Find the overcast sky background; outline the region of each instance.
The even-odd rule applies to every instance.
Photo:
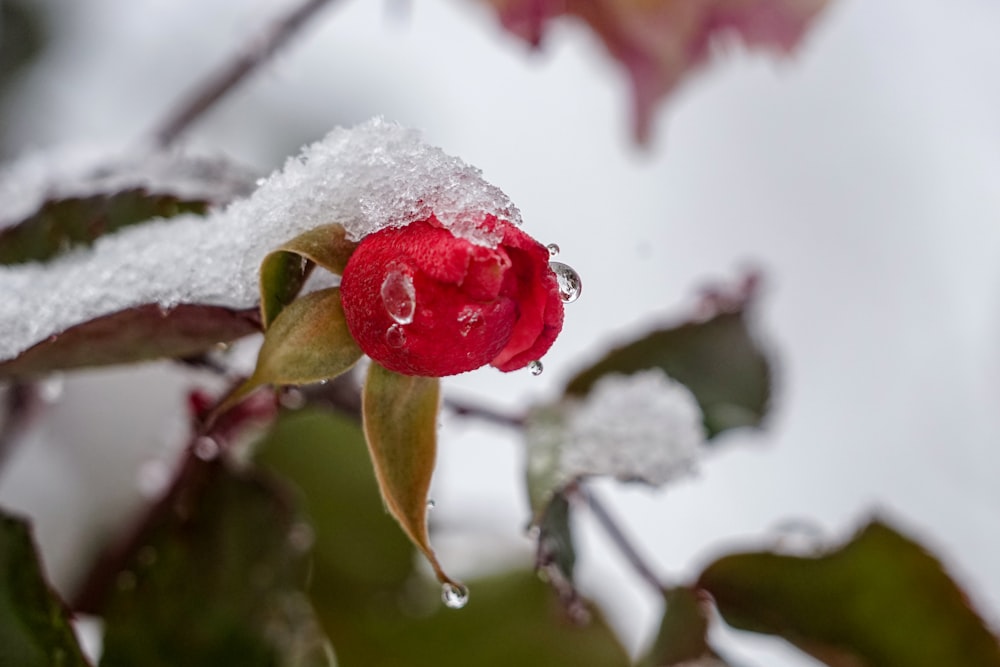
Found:
[[[540,377],[483,370],[444,381],[445,390],[513,409],[556,396],[566,378],[610,343],[689,313],[699,288],[757,266],[766,277],[755,323],[777,360],[778,384],[774,411],[763,434],[733,434],[703,462],[699,475],[662,492],[598,485],[666,578],[690,575],[725,548],[773,543],[783,520],[806,519],[837,540],[877,511],[939,553],[993,627],[1000,626],[1000,537],[997,527],[1000,418],[1000,83],[1000,4],[986,0],[835,0],[794,60],[782,63],[731,49],[660,111],[653,144],[643,151],[631,145],[627,81],[593,36],[578,25],[557,25],[539,54],[504,33],[482,6],[456,0],[380,2],[335,1],[295,43],[207,117],[190,136],[192,146],[228,154],[266,171],[337,124],[352,124],[378,114],[424,130],[428,140],[478,166],[521,207],[527,231],[545,243],[556,242],[584,280],[584,295],[567,309],[566,326]],[[122,147],[142,137],[192,84],[290,3],[276,0],[38,0],[57,14],[55,46],[22,83],[5,134],[23,150],[75,141]],[[69,375],[61,400],[0,478],[0,503],[32,513],[49,566],[59,583],[71,581],[95,524],[110,529],[134,508],[149,460],[175,450],[183,434],[175,420],[192,379],[169,365]],[[441,559],[465,575],[489,566],[498,552],[529,561],[520,443],[508,433],[446,417],[434,492]],[[644,645],[659,619],[656,601],[586,519],[581,520],[582,588],[605,604],[632,651]],[[817,665],[769,640],[741,635],[732,654],[756,665]]]

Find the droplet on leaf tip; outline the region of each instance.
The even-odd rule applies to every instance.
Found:
[[[460,609],[467,605],[469,594],[468,588],[463,585],[447,582],[442,585],[442,600],[447,607],[453,609]]]
[[[570,266],[561,262],[550,262],[549,265],[557,279],[560,298],[565,303],[572,303],[578,299],[582,291],[582,281],[578,273]]]

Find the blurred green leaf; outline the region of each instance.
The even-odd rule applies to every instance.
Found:
[[[262,321],[266,329],[282,310],[294,300],[315,264],[337,275],[341,275],[357,244],[346,239],[346,230],[340,224],[330,224],[313,229],[294,238],[266,256],[260,268],[260,284]]]
[[[545,506],[540,518],[535,525],[537,529],[537,541],[535,569],[540,573],[559,596],[570,615],[582,620],[586,617],[586,611],[574,584],[574,573],[576,562],[576,551],[572,532],[569,501],[562,493],[554,495],[549,503]]]
[[[216,345],[259,331],[256,311],[233,311],[220,307],[183,304],[170,309],[149,305],[128,309],[75,326],[30,348],[17,357],[0,363],[0,377],[32,377],[52,371],[126,363],[169,357],[179,358],[198,354]]]
[[[341,303],[340,288],[334,287],[313,292],[297,299],[281,312],[266,331],[253,374],[219,406],[217,413],[221,414],[263,385],[303,385],[331,379],[349,370],[363,354],[348,329]]]
[[[460,587],[443,570],[430,544],[427,526],[427,511],[428,493],[436,459],[438,410],[440,402],[440,382],[438,378],[403,375],[386,369],[373,361],[370,365],[363,393],[362,405],[364,432],[381,493],[387,509],[426,558],[441,582]]]
[[[440,587],[423,579],[414,569],[415,549],[384,509],[362,434],[355,420],[338,414],[305,411],[284,416],[258,449],[257,462],[291,480],[301,491],[316,531],[311,592],[313,604],[336,653],[340,667],[500,667],[550,667],[567,664],[576,667],[611,667],[630,664],[626,653],[597,610],[591,610],[592,620],[585,628],[571,623],[558,599],[532,574],[521,571],[469,582],[472,600],[463,610],[446,609],[440,601]]]
[[[819,557],[798,557],[764,552],[729,555],[718,560],[705,570],[697,584],[712,594],[725,621],[736,628],[780,636],[829,665],[840,667],[940,667],[944,665],[987,667],[1000,666],[1000,645],[971,607],[965,595],[944,571],[939,561],[913,541],[881,522],[873,521],[840,549]]]
[[[570,396],[584,396],[601,377],[611,373],[630,374],[650,368],[659,368],[672,378],[687,386],[694,395],[702,409],[709,438],[731,428],[759,425],[768,409],[771,383],[771,373],[768,361],[749,331],[745,310],[741,309],[734,312],[723,312],[705,321],[691,322],[672,328],[657,330],[613,350],[597,363],[577,374],[568,384],[565,392]]]
[[[47,201],[34,215],[18,223],[0,230],[0,264],[13,264],[47,260],[75,246],[91,244],[102,235],[154,218],[170,217],[183,213],[203,214],[209,204],[205,201],[191,201],[166,193],[154,193],[141,188],[135,188],[113,193],[103,193],[85,197],[74,197]]]
[[[663,620],[653,646],[649,652],[639,663],[640,667],[670,667],[696,663],[699,667],[726,667],[726,663],[719,658],[709,646],[707,638],[709,623],[705,602],[699,599],[698,591],[688,588],[676,588],[666,592],[664,597],[665,609]]]
[[[0,664],[21,667],[85,667],[89,664],[82,654],[63,604],[45,581],[29,528],[26,522],[0,512]]]
[[[117,585],[103,607],[106,630],[101,666],[188,667],[229,665],[258,666],[327,665],[325,641],[304,592],[306,577],[306,554],[311,544],[311,529],[296,513],[288,498],[268,479],[250,472],[236,472],[220,461],[207,462],[191,459],[182,477],[183,483],[145,524],[126,565],[117,575]]]

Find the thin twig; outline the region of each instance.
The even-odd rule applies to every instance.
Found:
[[[6,463],[8,458],[12,453],[21,436],[38,412],[41,402],[36,385],[16,381],[7,387],[6,394],[3,398],[3,404],[0,409],[3,413],[0,417],[0,470]]]
[[[591,512],[616,546],[640,577],[651,585],[658,593],[665,590],[664,585],[619,526],[617,522],[611,515],[603,502],[599,500],[593,489],[581,490],[587,500]]]
[[[249,42],[236,58],[202,83],[159,127],[153,135],[156,142],[164,146],[169,145],[195,121],[281,47],[321,9],[330,0],[308,0],[272,25],[268,33]]]
[[[523,429],[525,421],[523,417],[503,413],[492,408],[483,405],[451,398],[445,398],[443,402],[444,406],[458,416],[476,418],[513,429]]]

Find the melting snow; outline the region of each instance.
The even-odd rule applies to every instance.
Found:
[[[254,194],[206,217],[188,215],[137,225],[100,239],[90,248],[77,250],[44,264],[0,266],[0,360],[11,358],[36,343],[77,324],[138,305],[156,303],[166,308],[187,302],[240,309],[253,307],[258,301],[257,271],[266,252],[298,234],[325,223],[340,222],[354,241],[384,227],[401,226],[434,214],[452,232],[477,244],[494,246],[500,239],[477,225],[486,213],[520,224],[520,214],[504,193],[484,180],[479,170],[423,142],[417,132],[377,119],[350,129],[338,128],[285,163],[284,169],[261,181]],[[38,187],[20,190],[0,188],[11,205],[28,191],[36,206]],[[19,174],[33,173],[31,168],[21,166]],[[30,177],[42,183],[41,174]]]

